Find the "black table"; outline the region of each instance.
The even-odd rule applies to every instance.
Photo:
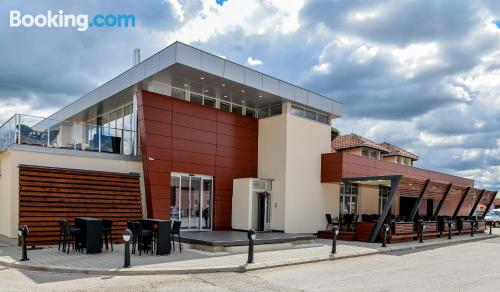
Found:
[[[83,231],[82,232],[80,237],[78,240],[83,248],[86,248],[86,253],[90,254],[91,253],[101,253],[102,251],[101,239],[102,225],[102,220],[100,219],[89,217],[75,217],[75,226]]]
[[[169,255],[171,251],[171,220],[152,219],[146,218],[148,219],[140,219],[141,224],[146,225],[156,225],[157,229],[156,230],[156,241],[157,239],[156,254],[159,255]]]

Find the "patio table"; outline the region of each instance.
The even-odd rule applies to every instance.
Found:
[[[100,219],[89,217],[75,217],[75,226],[82,230],[81,237],[78,239],[82,247],[86,249],[86,254],[97,253],[102,253],[101,238],[102,224],[102,220]]]
[[[171,251],[171,220],[153,219],[147,218],[139,220],[141,224],[148,225],[156,225],[157,229],[156,230],[156,242],[157,240],[156,253],[158,255],[169,255]]]

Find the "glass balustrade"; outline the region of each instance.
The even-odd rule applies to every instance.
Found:
[[[135,131],[73,122],[69,121],[61,121],[25,115],[16,114],[0,127],[0,150],[4,150],[9,146],[13,144],[18,144],[31,145],[43,147],[68,149],[112,153],[126,155],[135,155],[136,151],[137,135]]]

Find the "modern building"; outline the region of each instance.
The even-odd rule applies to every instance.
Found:
[[[185,231],[256,229],[260,231],[281,231],[291,233],[313,233],[325,228],[325,214],[366,213],[401,213],[417,203],[419,209],[439,213],[458,208],[460,214],[467,214],[481,202],[485,209],[489,208],[496,193],[474,189],[472,180],[415,168],[412,163],[419,157],[405,150],[387,143],[379,144],[355,135],[339,136],[332,140],[332,122],[341,116],[341,104],[335,100],[181,43],[176,42],[46,118],[40,118],[17,114],[0,127],[0,235],[16,238],[18,224],[27,224],[31,230],[30,240],[39,244],[54,242],[58,235],[57,220],[85,216],[109,218],[116,222],[118,234],[127,221],[143,217],[180,220]],[[428,200],[442,200],[437,206]],[[417,197],[405,203],[406,196]]]

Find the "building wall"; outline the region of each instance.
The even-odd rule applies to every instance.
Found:
[[[327,184],[321,184],[321,154],[330,151],[331,145],[330,136],[331,126],[323,124],[289,114],[286,114],[287,123],[286,152],[286,197],[285,220],[285,230],[288,232],[315,232],[324,228],[325,219],[324,214],[333,210],[334,205],[339,203],[333,194],[333,187]]]
[[[0,178],[0,217],[0,234],[13,238],[17,237],[17,230],[19,214],[19,165],[27,165],[89,170],[124,173],[138,173],[142,175],[142,163],[139,161],[127,160],[120,156],[111,154],[91,153],[80,151],[68,151],[60,149],[48,149],[36,146],[27,146],[16,149],[11,149],[0,155],[2,170],[2,174]],[[144,186],[141,179],[141,193],[144,194]]]
[[[214,177],[214,188],[213,211],[214,218],[213,229],[220,230],[231,228],[231,216],[233,185],[233,178],[256,177],[257,173],[257,157],[258,125],[257,119],[226,112],[179,100],[163,95],[146,91],[141,91],[137,93],[138,99],[138,121],[141,143],[146,191],[146,198],[149,217],[164,219],[170,219],[170,176],[172,172],[207,175]]]
[[[248,230],[252,228],[252,220],[253,201],[252,182],[252,178],[242,178],[233,180],[232,212],[232,216],[231,220],[233,229],[244,230]]]
[[[305,119],[289,114],[283,114],[259,120],[259,154],[258,173],[259,177],[273,179],[272,202],[272,229],[288,232],[317,232],[325,227],[325,213],[338,214],[338,200],[339,184],[322,184],[320,180],[321,170],[321,154],[330,151],[330,126]]]
[[[272,192],[271,196],[272,204],[271,219],[272,217],[271,228],[274,230],[285,230],[285,212],[286,202],[285,198],[286,192],[286,149],[287,145],[286,140],[287,135],[286,126],[286,114],[282,114],[259,120],[258,155],[258,178],[273,179],[272,186]]]

